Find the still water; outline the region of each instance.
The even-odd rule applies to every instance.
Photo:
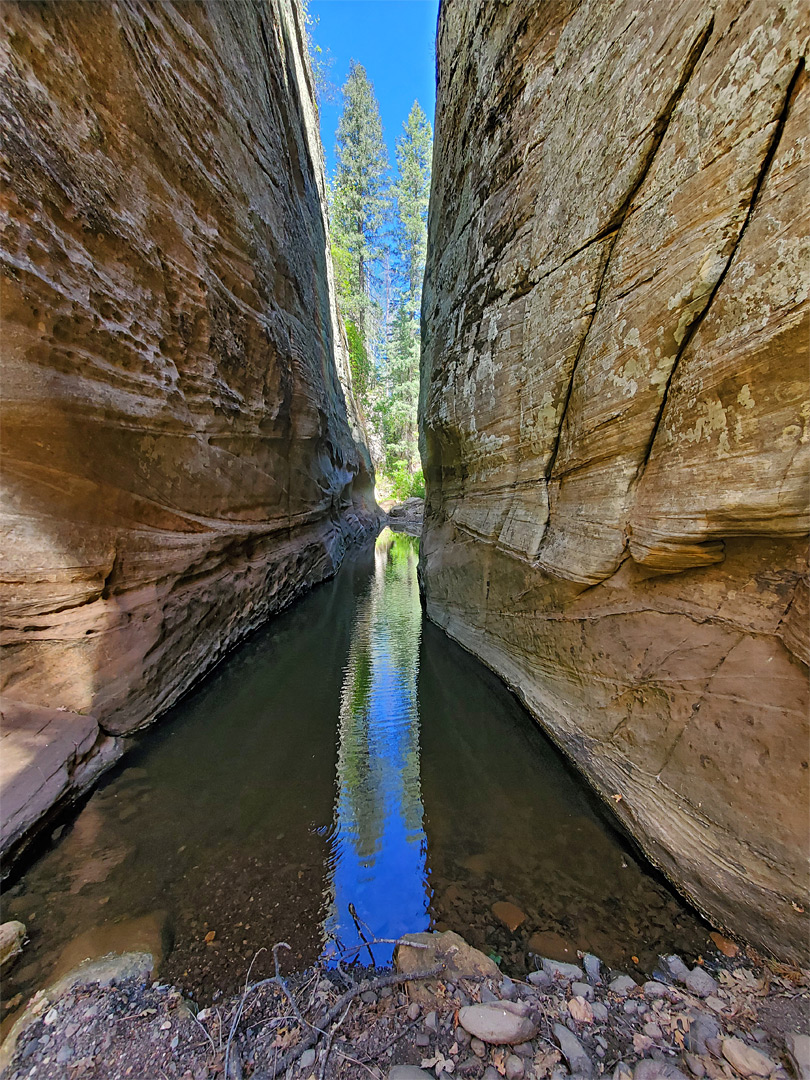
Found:
[[[490,672],[422,618],[416,578],[418,540],[386,529],[375,542],[346,560],[338,575],[250,638],[154,729],[142,735],[125,760],[55,834],[44,852],[7,894],[4,916],[26,922],[31,942],[3,988],[6,999],[27,994],[90,955],[141,947],[163,956],[161,975],[208,1001],[241,985],[253,954],[282,940],[291,945],[290,967],[326,959],[361,943],[360,935],[387,938],[427,928],[454,929],[517,976],[533,965],[531,950],[551,940],[595,952],[616,968],[650,972],[661,949],[695,956],[706,943],[706,927],[644,865],[526,712]],[[504,899],[516,905],[524,918],[513,932],[499,922],[491,907]],[[256,958],[252,978],[272,973],[267,951]],[[390,945],[372,947],[377,964],[390,962]]]

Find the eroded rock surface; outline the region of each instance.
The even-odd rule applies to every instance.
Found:
[[[336,569],[348,541],[368,528],[376,514],[370,463],[349,391],[344,391],[345,350],[338,336],[324,213],[324,178],[299,6],[291,1],[163,4],[118,0],[111,2],[2,5],[4,232],[3,246],[4,638],[4,734],[19,748],[15,760],[34,786],[18,798],[23,830],[59,795],[87,784],[89,750],[120,751],[117,739],[163,711],[245,633]],[[51,760],[69,727],[77,741],[61,764]]]
[[[662,4],[449,0],[443,5],[438,39],[439,83],[428,267],[423,301],[424,348],[421,408],[428,493],[421,563],[428,615],[505,678],[606,799],[655,861],[714,920],[787,958],[808,961],[807,851],[808,847],[807,540],[808,143],[807,8],[798,0],[769,5],[730,0]]]

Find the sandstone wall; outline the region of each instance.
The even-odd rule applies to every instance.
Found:
[[[4,607],[3,845],[16,839],[49,804],[88,780],[122,749],[120,738],[164,710],[246,632],[337,568],[347,541],[370,527],[376,513],[370,464],[352,402],[338,375],[347,367],[336,319],[324,215],[324,179],[301,16],[297,0],[237,0],[155,4],[139,0],[88,2],[2,4],[3,243],[2,252],[4,513],[2,546]]]
[[[801,0],[673,0],[669,3],[575,0],[444,0],[438,38],[439,83],[428,265],[423,304],[424,365],[421,410],[429,494],[421,564],[428,615],[504,677],[605,798],[653,859],[715,922],[789,959],[808,961],[808,703],[807,699],[808,361],[808,79],[804,64],[810,14]]]

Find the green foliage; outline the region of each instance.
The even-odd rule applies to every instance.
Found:
[[[363,66],[353,62],[343,90],[344,105],[337,131],[337,168],[330,189],[333,267],[338,301],[349,344],[349,358],[355,396],[383,448],[382,460],[375,464],[395,499],[424,494],[424,483],[418,455],[417,412],[419,389],[420,330],[419,318],[426,251],[432,129],[419,103],[415,101],[396,146],[397,176],[392,186],[387,183],[388,163],[377,101]],[[393,232],[389,239],[385,229],[393,213]]]

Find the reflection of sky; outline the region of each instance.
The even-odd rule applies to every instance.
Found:
[[[419,723],[416,688],[421,616],[416,579],[416,542],[386,530],[377,541],[374,578],[367,594],[358,602],[352,643],[341,696],[338,790],[331,834],[332,851],[329,862],[332,902],[325,922],[326,954],[334,953],[333,937],[347,948],[361,943],[348,905],[353,905],[367,937],[395,938],[404,933],[426,929],[429,923],[426,877],[426,850],[419,772]],[[374,947],[375,963],[390,963],[391,946]],[[369,962],[368,952],[364,949],[359,960]]]

